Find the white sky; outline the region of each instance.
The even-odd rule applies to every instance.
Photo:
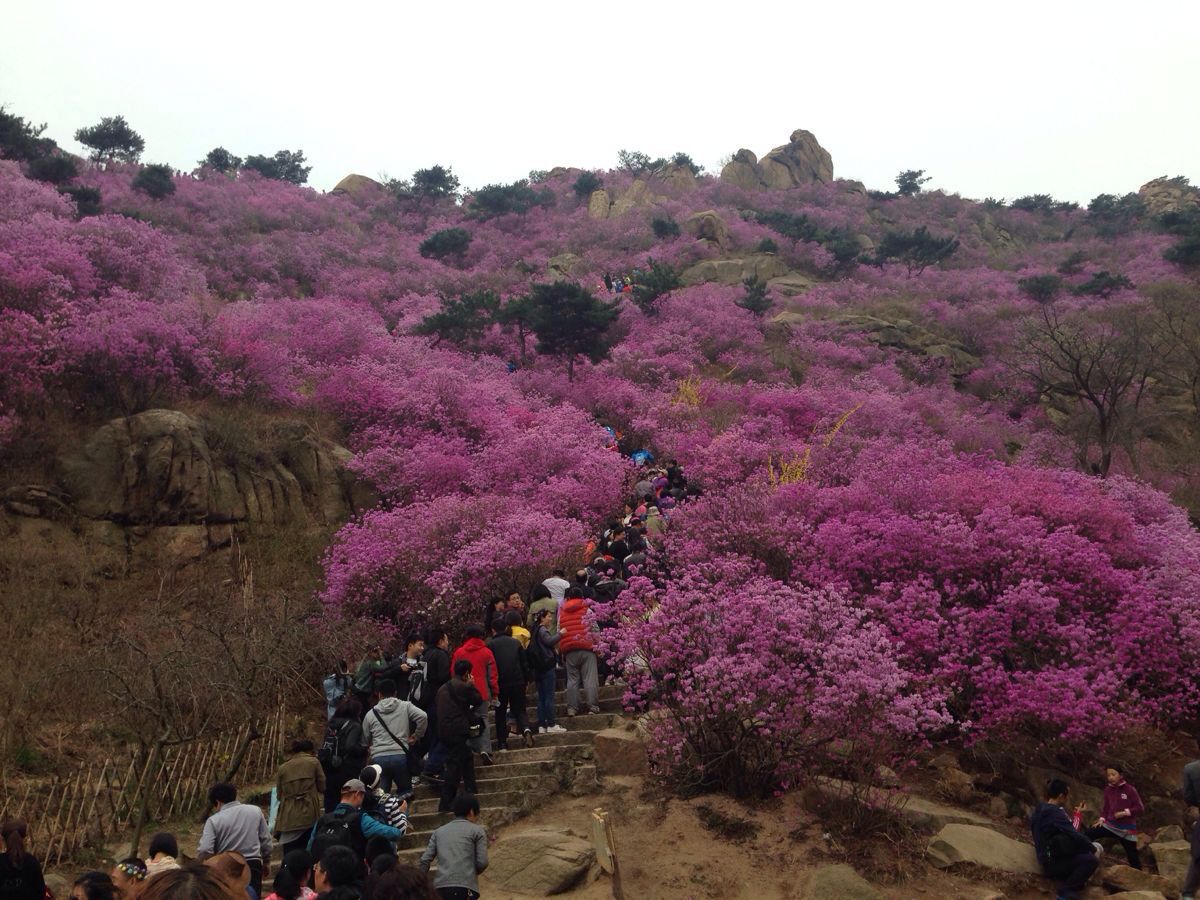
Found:
[[[740,146],[764,154],[798,127],[812,131],[833,156],[836,175],[887,189],[902,168],[925,168],[934,186],[975,198],[1042,193],[1084,202],[1100,192],[1124,193],[1159,175],[1185,175],[1200,184],[1200,0],[1053,0],[859,1],[727,3],[605,2],[283,2],[211,0],[202,4],[138,0],[0,0],[0,103],[28,119],[49,124],[47,134],[77,152],[72,132],[107,115],[123,114],[148,142],[143,159],[188,170],[214,145],[243,155],[301,148],[313,166],[309,184],[328,190],[346,173],[403,176],[434,162],[452,166],[465,187],[507,181],[557,165],[611,168],[621,148],[663,156],[682,149],[710,170]]]

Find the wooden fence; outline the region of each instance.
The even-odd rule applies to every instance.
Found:
[[[207,804],[207,793],[212,784],[226,776],[235,754],[249,735],[250,724],[213,740],[165,747],[156,764],[153,752],[140,752],[85,765],[73,774],[55,782],[28,783],[23,792],[0,787],[0,822],[9,817],[25,819],[29,825],[28,847],[46,867],[56,867],[75,858],[87,847],[99,851],[108,844],[123,839],[129,829],[136,827],[143,801],[146,805],[146,825],[199,814]],[[261,736],[251,744],[233,780],[246,788],[272,781],[282,757],[284,731],[282,710],[260,726]]]

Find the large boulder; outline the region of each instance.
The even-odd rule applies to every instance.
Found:
[[[741,284],[745,279],[755,277],[768,282],[773,279],[792,274],[783,261],[773,254],[765,253],[738,259],[722,259],[704,260],[684,270],[680,275],[683,285],[690,286],[712,282],[729,285]]]
[[[366,176],[352,173],[346,176],[332,189],[331,194],[343,194],[355,196],[377,190],[382,190],[382,184]]]
[[[813,870],[805,880],[799,896],[805,900],[829,900],[834,897],[840,900],[878,900],[881,896],[877,890],[851,867],[843,864],[823,865]]]
[[[1114,865],[1103,868],[1101,875],[1101,883],[1112,892],[1156,891],[1162,894],[1170,900],[1176,900],[1180,897],[1179,882],[1165,877],[1123,865]]]
[[[535,896],[550,896],[568,891],[583,878],[595,859],[595,852],[590,842],[552,827],[541,827],[508,834],[501,838],[489,854],[488,880],[495,886],[517,894]]]
[[[798,128],[791,135],[788,143],[772,150],[761,159],[757,159],[753,153],[744,149],[738,151],[730,162],[723,167],[720,177],[722,181],[746,189],[760,188],[782,190],[814,183],[828,183],[833,181],[833,167],[831,155],[819,143],[812,133]]]
[[[715,210],[707,210],[691,214],[685,221],[685,229],[689,235],[699,240],[706,240],[723,249],[729,246],[730,241],[728,227],[725,222]]]
[[[747,149],[739,149],[730,162],[723,167],[719,177],[721,181],[748,190],[760,187],[760,183],[757,170],[758,159],[754,153]]]
[[[988,827],[963,824],[950,824],[943,827],[928,844],[927,853],[932,864],[939,868],[947,868],[959,863],[967,863],[989,869],[1018,874],[1039,874],[1041,870],[1032,845],[1010,838]]]
[[[1157,215],[1169,212],[1175,212],[1200,206],[1200,188],[1189,185],[1184,177],[1169,178],[1164,176],[1146,183],[1137,192],[1145,204],[1148,214]]]
[[[1191,846],[1188,840],[1174,840],[1172,841],[1157,841],[1150,844],[1150,848],[1153,853],[1159,874],[1181,884],[1191,863]]]
[[[609,776],[626,776],[645,775],[649,771],[645,744],[640,734],[635,731],[615,727],[600,731],[594,735],[594,756],[599,774]]]
[[[590,194],[588,208],[589,216],[595,219],[605,219],[609,218],[611,205],[610,197],[607,191],[603,189],[597,189]]]

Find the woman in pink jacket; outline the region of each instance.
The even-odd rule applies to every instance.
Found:
[[[1130,867],[1141,869],[1137,841],[1136,819],[1145,810],[1137,790],[1127,782],[1122,771],[1113,765],[1105,769],[1107,783],[1104,790],[1102,814],[1095,826],[1086,830],[1085,834],[1089,839],[1107,844],[1111,841],[1119,841],[1124,848]]]

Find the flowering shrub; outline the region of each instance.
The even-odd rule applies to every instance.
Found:
[[[727,788],[741,796],[762,795],[781,783],[806,776],[836,755],[843,739],[868,731],[891,740],[896,748],[915,746],[949,720],[938,695],[905,668],[885,629],[840,591],[792,586],[757,574],[743,562],[723,559],[689,568],[683,576],[661,588],[638,576],[613,604],[597,604],[597,616],[618,623],[605,633],[606,650],[627,662],[627,703],[659,712],[650,719],[651,751],[656,768],[674,778]]]

